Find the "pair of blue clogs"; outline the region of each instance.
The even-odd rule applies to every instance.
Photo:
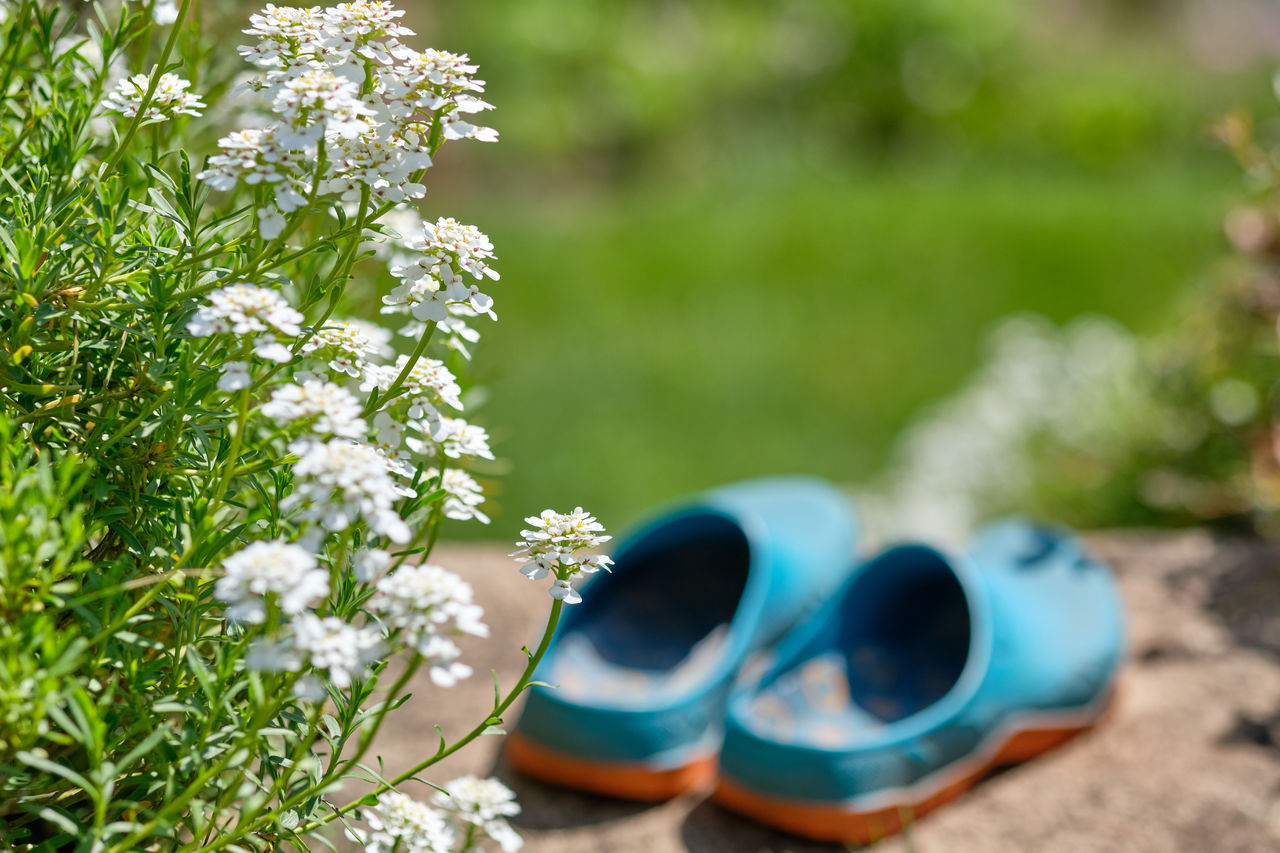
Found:
[[[994,767],[1034,756],[1095,723],[1107,704],[1123,649],[1122,609],[1112,575],[1067,532],[1011,521],[990,526],[959,554],[919,544],[898,545],[851,569],[858,532],[852,509],[838,490],[811,479],[772,479],[730,486],[701,495],[640,528],[617,552],[612,573],[596,576],[564,619],[536,676],[557,688],[534,687],[506,751],[511,764],[529,775],[569,787],[633,799],[663,799],[717,780],[715,798],[733,810],[808,838],[864,843],[897,831],[904,823],[955,796]]]

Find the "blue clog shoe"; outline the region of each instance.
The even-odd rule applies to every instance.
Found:
[[[1010,520],[985,529],[961,555],[913,544],[892,548],[862,566],[819,614],[780,641],[775,662],[756,684],[735,693],[728,710],[716,799],[724,806],[781,829],[815,840],[868,843],[900,830],[904,824],[956,796],[995,767],[1032,758],[1095,724],[1107,706],[1124,650],[1122,607],[1112,574],[1069,533]]]
[[[856,544],[857,528],[852,509],[841,491],[811,478],[776,478],[751,481],[714,490],[672,507],[628,537],[615,554],[611,573],[596,574],[582,589],[583,602],[567,609],[535,678],[557,687],[531,687],[520,721],[505,743],[506,758],[516,769],[534,777],[570,788],[638,800],[660,800],[713,781],[728,696],[745,663],[807,614],[814,612],[846,579]]]

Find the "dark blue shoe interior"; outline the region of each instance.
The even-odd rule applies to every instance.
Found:
[[[572,612],[550,662],[547,680],[560,685],[565,698],[596,704],[626,706],[662,697],[670,698],[701,683],[722,657],[729,627],[747,582],[750,555],[747,539],[736,523],[714,513],[699,513],[680,517],[652,532],[619,556],[612,575],[604,576],[591,585],[589,596]]]
[[[965,666],[970,646],[970,611],[963,587],[943,556],[923,546],[905,546],[890,550],[863,569],[849,588],[833,626],[816,641],[809,656],[761,690],[751,701],[748,712],[758,733],[780,740],[831,746],[856,740],[859,734],[919,713],[938,701],[955,686]]]

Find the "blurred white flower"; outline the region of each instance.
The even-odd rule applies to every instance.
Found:
[[[1040,316],[1017,315],[1002,322],[988,337],[989,355],[963,388],[923,413],[902,433],[893,452],[893,461],[879,482],[867,486],[857,500],[872,536],[881,539],[927,535],[932,540],[960,544],[978,522],[993,512],[1006,512],[1022,503],[1035,484],[1034,442],[1049,439],[1069,447],[1088,448],[1113,443],[1125,430],[1126,418],[1143,417],[1147,383],[1136,338],[1110,318],[1082,317],[1060,330]]]
[[[444,792],[437,792],[433,797],[433,803],[449,812],[452,817],[462,824],[474,826],[498,844],[504,853],[513,853],[521,848],[523,841],[509,825],[506,818],[519,814],[521,810],[513,791],[495,778],[481,778],[471,775],[454,779],[444,784]]]
[[[329,592],[328,573],[318,567],[314,555],[300,546],[280,541],[260,541],[252,543],[224,560],[224,574],[215,584],[215,596],[228,605],[227,616],[231,621],[259,624],[265,620],[267,595],[273,596],[284,614],[294,615],[300,613]]]
[[[260,413],[282,425],[305,419],[310,421],[308,429],[317,435],[331,435],[357,439],[364,438],[369,429],[361,416],[362,406],[350,392],[334,383],[310,380],[299,384],[286,384],[275,389],[269,402],[261,406]]]
[[[356,378],[363,378],[371,367],[375,365],[381,356],[385,342],[380,345],[369,336],[370,324],[354,321],[331,321],[317,332],[302,348],[303,355],[328,358],[331,370]]]
[[[178,18],[179,8],[176,0],[157,0],[152,10],[153,21],[157,24],[162,26],[166,26],[175,22]]]
[[[484,524],[489,524],[489,517],[478,508],[484,501],[483,493],[479,485],[469,474],[459,469],[446,469],[443,473],[440,487],[446,492],[443,501],[443,509],[445,517],[462,521],[474,519]],[[438,476],[440,471],[432,467],[425,472],[428,479]]]
[[[317,520],[327,529],[334,531],[345,530],[358,519],[364,519],[371,531],[398,543],[408,542],[411,536],[409,529],[393,507],[400,498],[412,496],[414,491],[396,483],[389,469],[388,460],[372,446],[342,438],[335,438],[327,441],[309,440],[295,442],[289,449],[300,458],[293,466],[294,491],[280,503],[284,511],[301,510],[300,518]]]
[[[458,841],[456,833],[447,821],[444,813],[395,791],[387,791],[379,796],[374,807],[361,810],[369,829],[349,828],[346,833],[350,839],[363,846],[365,853],[454,853]]]
[[[387,551],[375,548],[361,548],[353,557],[354,574],[357,580],[363,583],[369,583],[377,580],[385,574],[390,565],[392,557]]]
[[[237,391],[249,387],[252,383],[249,363],[244,361],[227,361],[222,364],[223,371],[216,384],[217,389],[225,391]]]
[[[370,663],[378,659],[381,652],[381,638],[376,630],[352,626],[335,617],[319,617],[311,613],[303,613],[290,622],[293,648],[312,668],[326,673],[329,681],[337,688],[344,689],[350,686],[353,679],[363,677]]]

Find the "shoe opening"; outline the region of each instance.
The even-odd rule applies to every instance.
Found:
[[[937,552],[922,546],[903,546],[887,553],[866,567],[850,588],[842,635],[837,645],[846,655],[851,701],[878,720],[893,722],[923,711],[950,691],[959,680],[970,652],[971,622],[968,602],[962,585],[948,562]]]
[[[673,698],[703,683],[724,656],[729,627],[746,587],[751,552],[745,535],[737,524],[715,513],[686,514],[657,528],[620,554],[611,574],[591,585],[589,594],[557,643],[546,680],[560,685],[562,696],[571,700],[618,707],[649,704],[656,699]]]

